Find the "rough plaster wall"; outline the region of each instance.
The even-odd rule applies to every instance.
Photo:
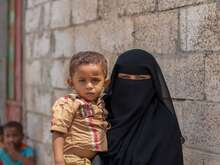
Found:
[[[37,151],[37,159],[39,165],[52,165],[51,136],[49,132],[50,122],[50,114],[49,110],[55,99],[69,92],[65,83],[67,72],[68,61],[73,53],[83,50],[94,50],[105,54],[109,60],[111,68],[118,54],[132,47],[142,48],[154,54],[161,67],[171,92],[173,98],[181,128],[186,139],[184,146],[185,165],[220,165],[220,52],[220,6],[219,1],[215,0],[26,0],[25,8],[24,51],[24,116],[26,124],[26,131],[29,138],[29,142],[33,144]]]

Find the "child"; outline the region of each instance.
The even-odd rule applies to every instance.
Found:
[[[23,129],[22,125],[18,122],[14,121],[10,121],[3,126],[3,148],[0,148],[0,164],[7,165],[32,165],[34,164],[33,153],[33,149],[22,142],[23,138]]]
[[[4,147],[3,146],[3,128],[4,127],[0,126],[0,148]]]
[[[58,165],[91,165],[91,159],[95,156],[98,151],[107,151],[107,147],[106,132],[108,123],[104,120],[107,114],[104,108],[104,103],[100,96],[107,81],[107,62],[103,55],[96,52],[88,52],[80,52],[72,57],[69,67],[69,72],[68,85],[75,89],[76,94],[70,94],[59,99],[55,103],[52,108],[52,113],[51,128],[53,139],[52,141],[53,145],[55,164]]]

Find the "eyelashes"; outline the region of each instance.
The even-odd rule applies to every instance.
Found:
[[[133,80],[146,80],[151,79],[151,75],[133,75],[121,73],[119,73],[118,76],[118,78],[122,79]]]

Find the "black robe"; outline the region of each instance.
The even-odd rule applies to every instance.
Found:
[[[113,69],[111,78],[111,82],[107,91],[107,94],[104,99],[106,103],[106,107],[109,112],[108,119],[111,125],[111,129],[107,133],[109,151],[105,153],[100,154],[103,165],[183,165],[182,142],[183,140],[177,120],[172,101],[165,81],[159,66],[153,56],[145,51],[138,49],[134,49],[126,52],[119,56]],[[147,74],[151,76],[151,79],[143,80],[131,80],[118,78],[118,73],[137,74],[145,75]]]

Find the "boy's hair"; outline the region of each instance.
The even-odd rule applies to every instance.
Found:
[[[23,136],[23,128],[22,124],[16,121],[11,121],[7,122],[3,127],[3,130],[7,128],[16,128]]]
[[[70,61],[69,66],[69,76],[68,83],[70,86],[69,80],[71,79],[75,72],[75,70],[79,65],[86,64],[101,64],[106,79],[108,71],[107,70],[108,66],[106,58],[101,54],[97,52],[93,51],[83,51],[81,52],[76,53],[78,54],[73,55]]]

